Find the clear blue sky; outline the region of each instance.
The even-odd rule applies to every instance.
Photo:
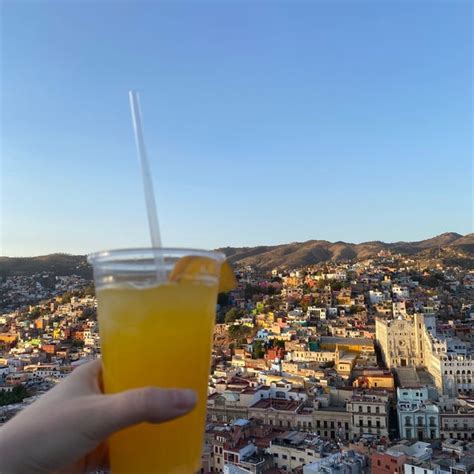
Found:
[[[405,1],[221,2],[15,1],[2,1],[2,131],[2,254],[29,256],[59,251],[81,253],[108,248],[149,245],[142,191],[132,133],[127,91],[132,88],[140,90],[148,150],[151,157],[164,245],[212,248],[322,239],[358,242],[378,239],[387,241],[423,239],[446,231],[472,232],[472,9],[470,1]]]

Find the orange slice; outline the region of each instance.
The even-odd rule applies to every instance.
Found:
[[[218,273],[217,269],[219,264],[214,260],[207,257],[191,256],[187,256],[178,260],[170,275],[170,281],[178,282],[183,279],[188,279],[199,274],[206,275],[217,275]],[[228,292],[237,287],[237,281],[232,267],[228,261],[224,261],[221,265],[219,277],[219,293]]]

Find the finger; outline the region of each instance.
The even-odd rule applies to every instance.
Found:
[[[182,416],[191,411],[195,406],[197,399],[196,393],[192,390],[182,389],[166,389],[150,387],[131,390],[111,395],[100,396],[100,402],[98,408],[97,417],[91,417],[91,430],[89,434],[99,441],[103,440],[116,431],[141,422],[160,423]]]
[[[101,392],[100,386],[102,371],[102,363],[100,359],[96,359],[96,360],[83,364],[75,368],[69,376],[52,390],[43,396],[40,401],[45,400],[49,401],[53,399],[62,400],[76,398],[82,395],[100,394]]]
[[[102,375],[102,363],[101,359],[96,359],[92,361],[78,366],[73,370],[72,375],[77,383],[79,383],[93,389],[97,390],[100,386]]]

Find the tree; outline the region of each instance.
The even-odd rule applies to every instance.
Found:
[[[233,325],[231,326],[230,326],[228,331],[229,333],[229,337],[234,340],[237,341],[244,338],[250,334],[252,329],[247,326],[237,325]]]
[[[262,359],[265,353],[265,350],[263,341],[259,340],[254,340],[253,345],[252,355],[254,359]]]
[[[61,300],[63,304],[70,303],[73,295],[71,292],[66,292],[61,296]]]
[[[225,306],[229,305],[229,297],[228,293],[219,293],[218,295],[218,299],[217,301],[220,306]]]
[[[41,314],[40,308],[36,307],[29,313],[29,319],[33,320],[38,318]]]
[[[274,347],[276,348],[280,347],[278,348],[283,348],[284,350],[285,346],[285,341],[281,340],[274,340]]]
[[[239,319],[243,316],[243,312],[241,309],[235,308],[231,308],[226,314],[224,319],[226,323],[231,323]]]
[[[7,405],[20,402],[28,396],[28,392],[24,385],[20,384],[13,387],[12,391],[0,391],[0,406]]]

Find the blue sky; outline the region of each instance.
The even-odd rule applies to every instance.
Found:
[[[142,189],[133,139],[127,93],[130,88],[140,90],[147,146],[152,165],[163,241],[166,246],[216,247],[267,244],[320,239],[358,242],[368,240],[417,240],[447,231],[472,232],[472,9],[470,1],[422,2],[389,1],[239,2],[112,2],[6,1],[2,3],[1,53],[2,147],[2,254],[25,256],[57,252],[84,253],[100,249],[149,245]]]

